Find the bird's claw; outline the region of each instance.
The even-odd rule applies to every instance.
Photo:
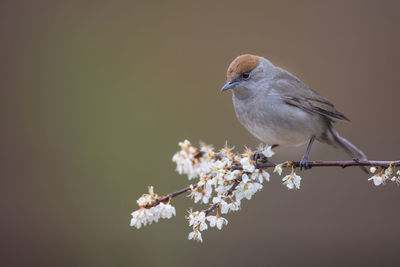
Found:
[[[300,170],[302,170],[304,168],[305,170],[310,169],[311,169],[310,162],[309,163],[308,158],[303,157],[299,163]]]
[[[257,151],[252,155],[252,158],[255,163],[255,168],[258,169],[259,169],[260,166],[258,162],[259,160],[263,162],[267,162],[268,161],[267,157],[263,156],[265,155],[261,153],[263,152]]]

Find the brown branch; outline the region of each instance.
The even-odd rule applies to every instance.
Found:
[[[309,164],[310,167],[343,167],[341,168],[356,166],[370,166],[386,168],[390,166],[400,166],[400,160],[394,161],[382,161],[364,160],[352,159],[354,160],[342,161],[310,161]],[[192,189],[190,184],[189,186],[164,196],[161,196],[153,202],[146,205],[145,208],[150,208],[169,201],[173,198],[186,192]],[[257,164],[258,168],[265,169],[274,167],[280,163],[267,161],[265,162],[260,162]],[[232,194],[235,189],[241,182],[241,178],[238,178],[227,192],[227,196]],[[202,211],[206,212],[206,215],[218,207],[218,203],[215,203],[208,208]],[[242,170],[240,163],[232,166],[232,170]],[[293,162],[288,162],[293,164],[294,167],[300,167],[300,163],[297,161]]]
[[[215,203],[213,204],[208,208],[201,211],[205,212],[205,214],[206,216],[215,209],[219,206],[219,203]]]
[[[190,190],[191,189],[191,185],[190,185],[185,188],[179,190],[171,193],[165,196],[161,196],[157,199],[151,203],[150,203],[143,207],[147,208],[150,208],[158,205],[162,202],[167,202],[172,199],[172,198],[184,193]]]
[[[400,160],[394,161],[382,161],[364,160],[352,159],[354,160],[342,161],[310,161],[309,164],[310,167],[341,167],[343,168],[353,166],[368,166],[381,167],[386,168],[390,166],[400,166]],[[279,163],[267,161],[268,162],[264,162],[258,163],[258,167],[263,169],[273,167],[282,163]],[[300,167],[300,162],[296,161],[297,162],[292,162],[295,168],[296,167]]]

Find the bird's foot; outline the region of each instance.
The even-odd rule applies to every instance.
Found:
[[[302,170],[304,168],[305,170],[310,169],[311,169],[310,162],[309,162],[307,157],[303,157],[299,163],[300,170]]]
[[[259,169],[260,165],[259,165],[258,161],[264,162],[264,163],[268,161],[268,158],[264,156],[262,152],[260,151],[256,151],[252,156],[253,161],[254,159],[255,164],[255,168],[258,169]]]

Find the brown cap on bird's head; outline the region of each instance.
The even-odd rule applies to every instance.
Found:
[[[239,56],[235,59],[233,61],[230,65],[227,71],[227,80],[228,82],[232,82],[238,75],[242,75],[243,73],[252,71],[259,63],[259,57],[257,56],[252,55],[248,54],[244,54],[244,55]]]

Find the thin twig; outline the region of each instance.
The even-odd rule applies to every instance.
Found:
[[[171,193],[165,196],[162,196],[157,199],[151,203],[146,205],[145,208],[150,208],[158,205],[162,202],[167,202],[172,199],[172,198],[184,193],[190,190],[192,185],[190,185],[185,188],[179,190]]]
[[[226,197],[227,196],[231,195],[236,188],[240,183],[242,180],[241,176],[240,178],[236,179],[232,186],[230,188],[226,193]],[[219,203],[214,203],[208,208],[201,211],[205,212],[205,215],[209,215],[208,214],[219,206]]]

